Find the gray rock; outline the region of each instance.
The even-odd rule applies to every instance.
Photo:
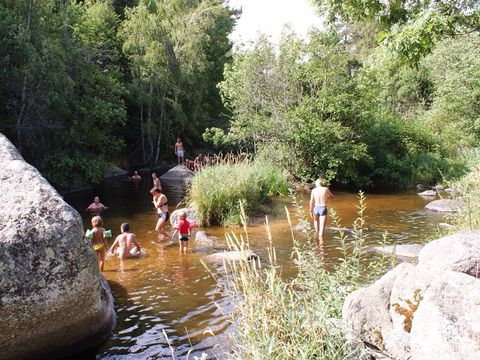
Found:
[[[120,176],[124,177],[128,175],[128,173],[127,171],[116,166],[114,166],[108,171],[104,174],[104,178],[120,177]]]
[[[0,133],[0,167],[2,171],[0,177],[0,235],[0,336],[1,359],[52,358],[71,354],[99,344],[109,336],[115,323],[115,315],[111,293],[108,284],[99,273],[96,256],[91,247],[83,236],[84,232],[80,215],[61,198],[36,169],[25,162],[11,143]]]
[[[178,165],[173,168],[167,171],[166,173],[159,177],[159,178],[162,182],[165,181],[169,182],[176,181],[181,181],[185,182],[191,180],[195,173],[183,165]]]
[[[480,280],[478,276],[480,268],[480,230],[460,232],[456,234],[436,240],[428,244],[420,251],[418,265],[403,263],[386,274],[372,285],[354,292],[347,297],[343,307],[343,317],[346,329],[366,344],[375,346],[384,354],[395,359],[441,359],[476,359],[480,358],[480,289]]]
[[[217,237],[209,235],[204,231],[197,231],[195,234],[195,245],[197,249],[206,250],[212,249],[219,250],[224,250],[226,249],[226,245],[220,243]]]
[[[292,230],[298,232],[302,232],[306,233],[314,230],[313,229],[313,228],[309,221],[305,220],[304,221],[300,221],[297,225],[293,226]]]
[[[195,209],[193,208],[179,208],[181,209],[177,209],[171,213],[169,219],[172,226],[178,221],[178,217],[181,212],[185,212],[187,216],[187,220],[190,222],[195,222],[193,223],[198,224],[198,220],[197,222],[198,217]]]
[[[445,190],[445,187],[443,185],[439,184],[435,186],[432,188],[434,190],[441,191]]]
[[[454,272],[447,272],[432,282],[424,294],[419,306],[414,315],[411,334],[411,354],[413,360],[435,359],[439,360],[468,359],[472,360],[480,358],[480,280],[462,273]]]
[[[455,212],[460,210],[461,206],[459,202],[455,200],[449,199],[441,199],[439,200],[435,200],[429,203],[425,206],[426,209],[434,211],[443,212]]]
[[[243,251],[225,251],[212,254],[206,256],[206,260],[213,262],[221,263],[225,261],[230,262],[255,260],[259,258],[253,251],[249,250]]]
[[[447,271],[451,270],[468,274],[472,276],[479,277],[480,271],[480,230],[465,231],[435,240],[429,243],[420,251],[419,258],[419,265],[435,271],[443,270]]]
[[[412,264],[402,263],[367,288],[363,288],[353,292],[347,296],[343,306],[342,312],[345,328],[354,336],[366,343],[371,344],[389,354],[403,353],[403,351],[398,351],[396,348],[402,344],[397,345],[392,320],[389,313],[391,292],[397,276],[402,273],[412,268]]]
[[[419,244],[400,244],[396,245],[392,245],[381,247],[383,246],[374,246],[369,249],[373,251],[381,254],[388,255],[395,255],[401,258],[408,258],[410,259],[418,257],[419,253],[424,246],[425,245]]]
[[[438,194],[436,190],[426,190],[417,194],[424,197],[436,197]]]

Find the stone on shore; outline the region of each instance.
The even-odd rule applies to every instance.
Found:
[[[450,199],[441,199],[439,200],[435,200],[429,203],[425,206],[426,209],[439,212],[454,212],[459,211],[461,206],[460,205],[458,201]]]
[[[84,236],[83,224],[79,213],[68,205],[35,168],[26,163],[6,137],[0,134],[0,167],[2,171],[0,178],[0,234],[0,335],[0,359],[61,358],[100,344],[109,337],[115,324],[115,315],[111,293],[108,284],[99,272],[95,253]]]
[[[417,360],[432,359],[477,359],[480,355],[480,282],[478,278],[480,267],[480,230],[460,232],[434,241],[428,244],[420,251],[418,265],[403,263],[391,270],[373,284],[349,294],[343,306],[343,317],[347,333],[369,346],[373,345],[392,358]]]
[[[417,194],[424,197],[436,197],[438,194],[436,190],[426,190]]]

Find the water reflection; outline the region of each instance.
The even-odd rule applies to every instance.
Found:
[[[195,248],[194,241],[189,246],[189,254],[179,254],[178,244],[159,240],[154,230],[157,219],[149,192],[151,180],[145,176],[138,185],[127,181],[113,181],[104,184],[91,193],[67,196],[66,200],[82,214],[84,225],[88,227],[91,218],[83,211],[94,196],[100,196],[103,203],[109,207],[102,215],[106,229],[112,229],[114,239],[122,222],[128,222],[140,243],[147,252],[146,257],[121,261],[115,257],[109,258],[105,266],[106,270],[104,274],[112,287],[118,318],[117,326],[111,339],[97,350],[97,359],[171,359],[173,354],[177,357],[200,355],[205,352],[213,356],[229,348],[227,334],[231,329],[224,313],[231,310],[231,299],[225,296],[209,272],[222,279],[223,273],[220,266],[212,265],[208,271],[201,262],[211,250]],[[418,242],[434,233],[438,223],[443,221],[441,216],[424,210],[426,200],[415,194],[399,194],[393,195],[367,194],[366,225],[368,229],[368,242],[373,242],[381,238],[386,230],[391,243]],[[293,223],[298,222],[298,209],[293,209],[289,198],[276,201],[274,210],[278,215],[269,219],[270,227],[278,261],[283,266],[282,273],[286,278],[296,272],[291,259],[293,241],[283,208],[288,206]],[[356,216],[357,198],[355,194],[336,192],[335,197],[331,203],[344,227],[350,228]],[[337,235],[329,228],[322,246],[315,249],[319,255],[319,265],[330,266],[339,256]],[[249,238],[253,249],[262,258],[266,260],[268,241],[263,220],[249,227]],[[182,188],[176,184],[163,183],[169,201],[170,213],[182,202]],[[243,229],[202,228],[224,242],[226,232],[240,235]],[[305,241],[306,234],[299,232],[294,234],[298,241]],[[308,204],[308,194],[299,196],[300,204]]]

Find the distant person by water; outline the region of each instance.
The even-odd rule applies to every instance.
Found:
[[[173,228],[175,230],[172,235],[172,239],[178,231],[179,237],[179,246],[180,252],[186,253],[190,234],[191,234],[191,229],[196,225],[192,222],[189,222],[186,218],[186,213],[182,211],[179,215],[179,218]]]
[[[87,230],[86,237],[90,239],[92,243],[93,250],[94,250],[97,256],[100,271],[103,272],[104,270],[105,255],[106,249],[108,245],[107,241],[104,235],[105,230],[103,227],[103,221],[101,217],[97,215],[91,219],[92,228],[91,230]]]
[[[162,235],[163,237],[168,239],[169,237],[168,233],[163,229],[166,223],[169,218],[168,203],[168,198],[158,189],[153,190],[153,203],[158,214],[158,218],[155,229],[159,235]]]
[[[316,187],[311,191],[310,204],[310,215],[314,220],[315,238],[318,238],[320,245],[323,241],[323,237],[325,232],[325,227],[327,219],[327,215],[328,211],[327,206],[328,200],[334,196],[329,189],[323,183],[323,179],[317,179],[315,183]]]
[[[141,177],[138,173],[138,171],[134,171],[134,174],[128,179],[133,182],[137,182],[141,181]]]
[[[203,154],[201,153],[195,158],[194,163],[194,167],[195,171],[198,171],[204,168],[206,164],[206,160]]]
[[[120,259],[124,259],[133,258],[141,256],[141,249],[135,234],[130,232],[128,223],[122,223],[120,228],[121,230],[121,234],[117,236],[109,251],[110,254],[116,254]]]
[[[107,209],[108,209],[108,207],[101,203],[99,197],[97,196],[98,197],[94,197],[94,201],[86,208],[86,210],[92,213],[97,215],[101,213],[103,211]]]
[[[184,158],[185,152],[181,138],[177,138],[176,142],[174,146],[174,153],[175,153],[177,157],[178,165],[183,164],[184,162]]]
[[[158,190],[162,191],[162,188],[161,183],[155,172],[152,172],[152,183],[153,181],[152,187],[150,191],[151,194],[153,195],[155,189],[160,189]]]

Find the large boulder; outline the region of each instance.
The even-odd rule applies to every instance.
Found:
[[[174,210],[170,215],[169,218],[171,225],[173,226],[178,222],[179,214],[183,212],[187,213],[186,214],[187,220],[192,223],[195,223],[195,225],[198,225],[198,216],[196,211],[194,207],[191,207],[187,208],[182,208]]]
[[[189,169],[183,165],[177,165],[171,169],[161,176],[159,178],[162,182],[164,181],[168,182],[177,181],[184,181],[182,182],[189,181],[194,176],[194,172]]]
[[[448,272],[432,281],[425,292],[413,319],[411,334],[411,355],[413,360],[435,359],[440,360],[465,359],[473,360],[480,359],[480,280],[462,273],[454,272]]]
[[[56,358],[65,356],[99,344],[108,338],[115,323],[115,314],[110,289],[106,281],[99,273],[96,256],[91,247],[83,236],[83,227],[80,215],[61,198],[36,169],[25,162],[11,143],[0,133],[0,189],[0,235],[0,359]]]
[[[475,231],[464,231],[445,237],[433,241],[427,244],[419,253],[419,265],[428,268],[433,271],[450,270],[465,273],[479,278],[480,270],[480,230]]]
[[[480,231],[465,231],[430,242],[420,251],[418,265],[403,263],[387,273],[373,284],[350,294],[345,301],[343,308],[343,315],[346,331],[369,346],[373,346],[394,359],[480,359],[480,281],[479,276],[480,262]]]

